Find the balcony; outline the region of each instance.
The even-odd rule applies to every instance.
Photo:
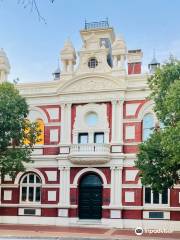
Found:
[[[108,144],[72,144],[70,148],[70,153],[68,157],[71,162],[75,164],[100,164],[107,163],[110,159],[110,145]]]

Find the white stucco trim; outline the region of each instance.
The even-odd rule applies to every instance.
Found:
[[[84,173],[91,172],[97,173],[102,179],[103,180],[103,184],[104,186],[107,185],[107,180],[103,172],[96,168],[85,168],[83,169],[77,173],[77,174],[74,179],[73,184],[74,185],[78,185],[78,181],[79,179]]]
[[[30,106],[29,111],[29,113],[28,118],[32,121],[36,121],[38,118],[44,120],[42,121],[46,124],[48,123],[48,119],[45,113],[41,108],[33,106]],[[37,114],[33,114],[33,116],[31,116],[31,112],[35,112]]]
[[[14,183],[15,184],[19,184],[20,183],[20,179],[22,176],[23,175],[28,172],[32,172],[38,174],[42,181],[42,184],[45,184],[45,179],[43,175],[39,170],[32,168],[29,169],[26,169],[26,172],[19,172],[16,177]]]
[[[155,121],[156,122],[157,122],[157,118],[154,111],[153,112],[154,103],[151,99],[150,101],[146,102],[142,107],[139,112],[138,116],[138,120],[141,121],[142,121],[143,117],[148,113],[149,113],[153,114]]]

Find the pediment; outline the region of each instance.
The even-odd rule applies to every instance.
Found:
[[[115,90],[122,89],[122,86],[116,80],[108,79],[107,78],[94,76],[95,77],[89,77],[83,78],[76,80],[70,82],[72,83],[66,84],[63,88],[62,86],[61,91],[63,91],[63,93],[80,93],[91,92],[106,91],[110,91]]]

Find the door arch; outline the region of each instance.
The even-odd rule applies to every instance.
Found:
[[[83,176],[80,181],[79,188],[79,218],[82,219],[101,219],[102,217],[102,181],[100,177],[96,174],[92,173],[90,173]]]

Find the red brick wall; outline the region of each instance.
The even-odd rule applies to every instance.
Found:
[[[58,209],[54,208],[42,208],[41,211],[41,216],[46,217],[57,217],[58,215]]]
[[[140,188],[123,188],[122,191],[122,204],[125,206],[141,206],[143,201],[142,197],[143,199],[142,189]],[[134,202],[125,202],[125,192],[129,192],[128,191],[130,192],[134,192]]]
[[[50,184],[59,184],[60,182],[60,170],[59,172],[58,168],[54,168],[51,167],[47,168],[38,168],[39,172],[40,170],[43,175],[45,179],[45,183]],[[48,181],[48,178],[45,172],[46,171],[55,171],[53,172],[57,173],[57,180],[55,181]]]
[[[170,192],[170,206],[175,207],[180,207],[179,197],[180,189],[171,189]]]
[[[50,122],[60,122],[61,120],[61,109],[59,105],[46,105],[42,106],[39,106],[39,108],[41,108],[45,113],[47,117],[49,123]],[[58,113],[59,117],[56,119],[51,119],[51,118],[47,110],[47,109],[51,109],[50,108],[54,109],[58,109],[56,110],[59,111],[59,115]]]
[[[124,142],[128,143],[135,142],[141,142],[142,140],[142,126],[141,122],[137,122],[133,123],[135,122],[132,122],[128,123],[124,123],[123,132],[124,138]],[[126,139],[126,126],[135,126],[135,138],[133,139]]]
[[[57,188],[42,188],[41,193],[42,198],[41,201],[42,204],[55,204],[59,202],[59,189]],[[54,201],[48,201],[48,191],[56,191],[56,200]]]
[[[48,144],[46,145],[52,144],[50,145],[57,144],[60,142],[60,127],[58,126],[45,126],[44,131],[44,143],[45,145]],[[52,130],[53,129],[57,129],[58,131],[58,141],[54,142],[55,141],[50,141],[50,130]]]
[[[180,221],[180,212],[178,211],[171,211],[170,214],[170,219],[176,221]]]
[[[1,199],[2,203],[10,203],[8,204],[13,203],[14,204],[19,203],[19,188],[2,188],[1,193]],[[12,199],[10,200],[4,200],[4,192],[6,190],[8,190],[12,191]]]
[[[124,167],[122,171],[122,183],[125,184],[137,184],[139,180],[139,175],[137,174],[134,181],[126,181],[126,170],[137,170],[137,168],[133,167]]]
[[[17,216],[18,214],[18,208],[14,208],[13,206],[13,208],[9,207],[4,207],[6,208],[0,208],[0,216]]]
[[[123,210],[122,213],[122,218],[125,219],[142,219],[142,211],[140,210]]]
[[[138,145],[124,145],[123,148],[123,152],[126,153],[138,153]]]
[[[142,107],[148,100],[134,100],[130,101],[125,101],[123,107],[124,118],[129,119],[133,118],[137,118],[140,111]],[[131,104],[135,104],[133,103],[139,103],[139,107],[138,105],[136,112],[135,111],[135,115],[129,115],[126,111],[126,105],[129,104],[127,105]]]

